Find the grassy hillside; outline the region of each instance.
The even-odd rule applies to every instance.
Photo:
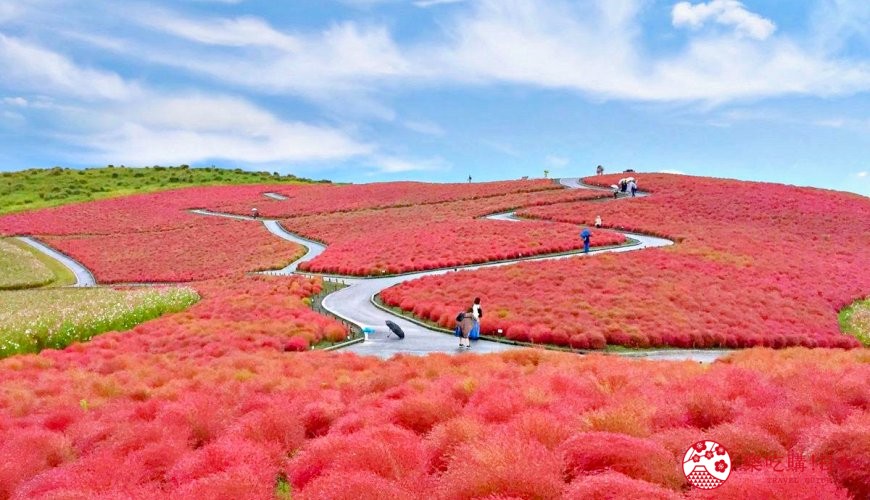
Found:
[[[179,167],[149,167],[143,168],[109,167],[78,170],[57,167],[50,169],[34,169],[17,172],[0,172],[0,214],[60,205],[72,202],[92,200],[134,193],[199,185],[275,183],[307,183],[312,181],[290,175],[282,176],[265,172],[249,172],[238,169],[232,170],[216,168],[193,168],[183,165]]]

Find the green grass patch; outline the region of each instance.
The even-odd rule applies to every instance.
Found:
[[[838,318],[840,327],[843,332],[854,336],[866,347],[870,347],[870,298],[865,298],[854,303],[840,312]]]
[[[75,274],[63,264],[57,260],[43,253],[29,245],[15,238],[9,238],[4,241],[30,254],[38,260],[52,272],[54,278],[51,282],[41,286],[49,286],[58,287],[74,285],[76,282]],[[34,288],[32,287],[20,287],[17,289],[26,288]]]
[[[140,168],[117,167],[113,166],[80,170],[62,168],[40,169],[0,173],[0,214],[62,205],[67,203],[87,201],[133,194],[185,187],[208,185],[273,184],[281,183],[296,184],[313,182],[308,179],[274,173],[244,171],[240,169],[231,170],[212,167],[206,168],[193,168],[184,165],[177,167],[163,167],[159,166]]]
[[[17,240],[9,238],[0,239],[0,290],[24,289],[45,286],[55,281],[55,275],[52,270],[32,252],[15,243],[27,246]]]
[[[290,500],[293,498],[292,491],[292,487],[285,475],[282,473],[277,476],[276,480],[275,489],[275,498],[278,500]]]
[[[23,353],[35,353],[47,348],[61,349],[74,342],[86,341],[99,334],[110,331],[122,331],[166,313],[177,312],[185,309],[199,300],[199,295],[192,289],[184,287],[169,288],[153,288],[130,290],[117,290],[106,288],[58,289],[54,288],[0,292],[0,358]]]

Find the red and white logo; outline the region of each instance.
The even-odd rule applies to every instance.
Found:
[[[683,471],[690,484],[698,488],[708,490],[715,489],[725,482],[731,473],[731,460],[726,448],[713,441],[698,441],[687,450],[683,460]]]

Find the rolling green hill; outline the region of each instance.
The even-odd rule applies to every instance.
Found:
[[[251,184],[264,183],[309,183],[314,181],[289,175],[283,176],[266,172],[250,172],[239,169],[232,170],[216,168],[193,168],[183,165],[178,167],[163,167],[159,166],[140,168],[108,167],[79,170],[56,167],[49,169],[33,169],[22,171],[0,173],[0,214],[60,205],[72,202],[85,201],[159,190],[200,185]]]

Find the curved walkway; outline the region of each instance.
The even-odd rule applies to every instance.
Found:
[[[263,193],[264,196],[271,199],[276,200],[282,201],[288,199],[288,197],[278,193],[271,192],[270,192]]]
[[[17,237],[17,239],[23,242],[50,257],[60,262],[74,274],[76,281],[71,287],[91,287],[96,286],[96,281],[92,273],[80,263],[66,255],[31,237]]]
[[[340,318],[364,328],[368,327],[374,330],[364,341],[342,349],[360,354],[388,357],[398,354],[411,354],[422,355],[434,352],[458,353],[458,341],[451,336],[430,329],[377,307],[373,302],[374,296],[383,290],[402,282],[425,276],[515,264],[519,261],[539,261],[578,258],[609,252],[623,252],[672,245],[674,241],[635,233],[623,233],[628,239],[636,240],[634,244],[596,250],[592,250],[587,254],[578,253],[533,257],[509,261],[417,272],[381,278],[371,278],[328,276],[323,278],[350,285],[325,297],[323,301],[323,307]],[[199,214],[262,222],[269,231],[282,238],[308,247],[306,255],[285,268],[277,271],[265,271],[264,274],[281,275],[293,274],[301,262],[310,261],[325,250],[324,245],[298,236],[284,229],[277,221],[202,210],[191,210]],[[729,351],[663,349],[623,353],[619,355],[666,360],[682,360],[691,359],[704,362],[711,362]],[[498,352],[523,347],[499,342],[481,341],[475,343],[472,352],[485,353]],[[405,339],[400,340],[394,335],[390,335],[385,325],[387,319],[398,324],[406,333]],[[569,188],[602,189],[584,185],[577,179],[561,179],[561,183]],[[487,216],[495,220],[522,221],[512,212]]]

